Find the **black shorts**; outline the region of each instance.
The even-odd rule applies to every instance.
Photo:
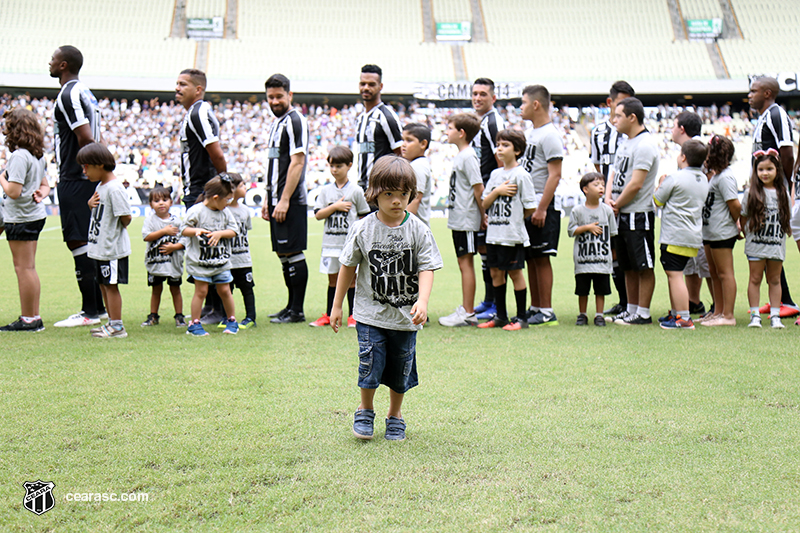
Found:
[[[96,260],[96,276],[98,284],[103,285],[115,285],[128,283],[128,257],[106,261]]]
[[[88,202],[96,190],[97,184],[86,180],[63,180],[58,183],[57,192],[62,229],[63,240],[66,242],[73,241],[87,242],[91,213]]]
[[[6,223],[5,226],[6,237],[8,241],[38,241],[39,235],[44,227],[46,219],[42,219],[31,222],[11,223]]]
[[[690,258],[689,256],[678,255],[671,252],[667,251],[668,244],[662,244],[660,247],[660,261],[665,271],[676,271],[683,272]]]
[[[469,254],[473,254],[477,253],[477,232],[469,231],[459,231],[453,230],[452,233],[454,246],[457,257],[461,257]]]
[[[475,239],[476,249],[487,245],[486,240],[486,230],[481,230],[475,233]]]
[[[737,237],[733,237],[728,239],[717,241],[709,241],[705,240],[703,241],[704,245],[708,245],[712,249],[733,249],[738,239]]]
[[[605,296],[611,294],[610,278],[610,274],[590,273],[584,274],[575,274],[575,295],[582,296],[589,296],[592,284],[594,288],[594,294],[597,296]]]
[[[647,213],[621,214],[617,244],[617,258],[620,268],[624,271],[641,271],[654,268],[654,212]]]
[[[307,229],[308,219],[307,206],[303,205],[294,205],[290,204],[284,222],[280,223],[276,222],[271,216],[270,221],[270,230],[273,252],[280,254],[290,254],[302,252],[307,248]],[[271,213],[275,206],[270,206]]]
[[[525,217],[525,227],[528,233],[530,241],[530,245],[526,250],[526,256],[528,259],[551,256],[556,256],[559,242],[560,231],[561,213],[555,209],[555,204],[551,203],[548,207],[544,226],[540,228],[535,226],[531,223],[530,217]]]
[[[524,268],[526,255],[526,249],[524,245],[518,244],[515,246],[510,246],[491,244],[487,244],[487,262],[489,267],[498,269],[504,271],[520,270]]]
[[[230,270],[233,280],[231,284],[232,289],[235,287],[241,289],[251,289],[255,286],[252,271],[252,267],[243,267],[239,268],[234,268]]]
[[[181,276],[176,278],[172,277],[158,276],[159,275],[148,274],[148,286],[162,286],[165,280],[167,282],[168,286],[172,287],[177,286],[181,286],[182,282]]]

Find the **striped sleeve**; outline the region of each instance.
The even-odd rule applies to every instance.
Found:
[[[300,114],[296,110],[292,110],[286,126],[287,134],[289,141],[289,156],[299,153],[306,153],[308,145],[308,131],[305,117]]]
[[[775,137],[776,144],[780,147],[788,146],[793,147],[792,136],[792,131],[790,121],[788,115],[784,109],[776,105],[771,108],[769,119],[771,123],[771,128]]]
[[[388,106],[381,106],[381,126],[391,146],[392,150],[399,148],[402,144],[402,138],[398,115]]]
[[[89,123],[89,119],[85,114],[81,102],[81,93],[79,85],[76,81],[68,90],[62,92],[58,104],[71,130],[74,130],[79,127]]]
[[[497,146],[496,145],[496,139],[498,131],[503,127],[502,120],[497,113],[492,113],[486,123],[486,127],[485,132],[486,138],[491,148],[492,153],[496,153]]]
[[[599,124],[592,129],[590,139],[590,159],[591,163],[596,164],[601,164],[600,153],[598,142]]]
[[[219,129],[219,124],[213,113],[211,106],[208,102],[203,101],[201,104],[193,108],[190,112],[189,126],[203,146],[205,147],[212,143],[219,141],[218,133]]]

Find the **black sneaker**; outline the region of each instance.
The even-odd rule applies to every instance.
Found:
[[[279,311],[275,313],[268,315],[270,319],[271,318],[281,318],[291,311],[290,310],[289,308],[284,308]]]
[[[176,326],[177,327],[187,327],[187,323],[184,315],[179,313],[178,313],[174,315],[174,318]]]
[[[588,318],[586,314],[579,314],[576,321],[575,325],[578,326],[584,326],[588,325]]]
[[[600,316],[595,316],[594,320],[594,324],[595,326],[604,327],[606,326],[606,321],[604,317]]]
[[[276,317],[269,321],[272,323],[278,324],[289,323],[294,323],[305,322],[305,318],[304,313],[298,313],[290,310],[282,316]]]
[[[700,302],[696,304],[690,301],[689,304],[689,310],[690,314],[698,314],[703,315],[706,311],[704,304]]]
[[[37,319],[30,323],[26,322],[20,317],[19,319],[7,325],[0,328],[0,332],[12,332],[21,331],[36,332],[43,331],[45,328],[41,319]]]
[[[652,317],[644,318],[637,314],[628,317],[621,321],[621,325],[652,325]],[[614,323],[620,324],[620,322],[616,322]]]
[[[615,316],[627,310],[627,306],[620,303],[617,304],[603,312],[604,315],[610,315]]]
[[[154,326],[159,324],[159,320],[160,316],[156,313],[150,313],[147,317],[147,319],[140,325],[143,327]]]

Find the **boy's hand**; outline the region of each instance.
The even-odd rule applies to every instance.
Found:
[[[88,202],[88,206],[93,209],[94,208],[100,203],[99,200],[99,194],[96,190]]]
[[[508,180],[496,188],[499,195],[511,197],[515,196],[517,192],[517,183],[512,183]]]
[[[412,324],[417,325],[424,324],[427,320],[427,303],[417,301],[412,307],[410,311],[412,315]]]
[[[600,235],[604,232],[603,231],[602,227],[598,224],[600,223],[596,221],[592,223],[587,225],[588,226],[588,230],[587,231],[595,235]]]
[[[261,215],[262,219],[269,221],[270,219],[268,205],[269,204],[265,201],[262,206]]]
[[[349,212],[350,208],[352,207],[352,203],[344,200],[344,196],[341,199],[334,204],[336,210],[338,211]]]
[[[208,235],[208,242],[210,246],[217,246],[222,237],[221,236],[222,231],[216,231],[214,232],[209,232]]]
[[[488,214],[484,212],[482,216],[480,228],[482,230],[486,230],[488,227]]]
[[[337,306],[333,305],[330,316],[330,324],[334,332],[334,333],[338,333],[339,328],[342,323],[342,318],[343,314],[341,306]]]
[[[164,233],[164,235],[174,236],[178,235],[179,229],[179,228],[175,226],[170,224],[163,229]]]
[[[159,252],[163,254],[168,255],[174,252],[183,248],[183,245],[176,243],[163,243],[159,248]]]
[[[537,209],[531,217],[531,222],[534,226],[539,227],[544,227],[546,218],[547,211],[544,209]]]
[[[41,203],[45,197],[40,189],[37,189],[37,190],[33,192],[32,196],[35,203]]]

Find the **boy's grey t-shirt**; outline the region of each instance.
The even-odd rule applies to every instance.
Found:
[[[618,231],[614,212],[606,203],[600,202],[599,206],[593,209],[582,205],[575,206],[571,212],[567,231],[570,237],[575,237],[573,255],[575,274],[611,274],[613,270],[613,261],[610,237],[616,236]],[[581,226],[594,223],[598,223],[603,230],[602,234],[598,235],[588,232],[575,236],[574,231]]]
[[[47,214],[44,204],[36,202],[33,198],[33,193],[40,187],[45,175],[45,158],[36,159],[27,149],[18,148],[9,156],[6,168],[7,174],[7,180],[11,183],[17,183],[22,185],[21,195],[16,199],[7,198],[5,204],[5,212],[4,217],[5,223],[23,223],[36,221],[46,218]]]
[[[525,132],[526,140],[526,149],[519,163],[529,174],[536,193],[542,195],[549,175],[548,162],[564,158],[564,150],[560,134],[551,122],[537,128],[531,128]]]
[[[481,223],[481,212],[476,200],[473,187],[478,184],[483,185],[477,154],[472,147],[468,146],[457,154],[453,161],[448,201],[448,229],[456,231],[479,231]]]
[[[197,237],[189,237],[186,243],[186,269],[189,274],[196,277],[211,277],[231,269],[231,239],[221,239],[216,246],[209,246],[207,235]],[[227,208],[220,211],[215,211],[200,203],[193,206],[187,211],[181,229],[181,233],[188,227],[205,229],[211,232],[230,229],[235,232],[239,229],[231,212]]]
[[[655,140],[648,131],[644,130],[638,135],[623,142],[617,153],[614,164],[614,179],[612,185],[612,199],[616,200],[629,182],[634,170],[646,170],[647,174],[642,186],[631,202],[618,210],[622,213],[650,212],[654,210],[652,199],[656,184],[660,157],[660,152]]]
[[[324,185],[320,190],[315,203],[314,213],[342,199],[351,203],[350,211],[336,211],[324,220],[322,243],[322,257],[338,257],[345,242],[348,233],[360,216],[368,215],[370,211],[362,188],[356,184],[348,181],[340,189],[335,182]]]
[[[237,235],[231,239],[231,269],[252,267],[252,262],[249,248],[248,231],[252,229],[251,214],[250,208],[242,203],[235,207],[230,205],[225,209],[230,211],[237,225]]]
[[[764,195],[765,220],[764,225],[760,230],[754,233],[750,231],[749,222],[742,227],[745,237],[745,255],[751,257],[780,261],[785,261],[785,235],[779,220],[779,207],[776,189],[763,189]],[[747,217],[747,201],[749,194],[749,188],[744,191],[741,215]]]
[[[418,218],[408,213],[404,222],[398,227],[388,227],[377,218],[377,213],[372,213],[357,222],[349,234],[339,259],[341,264],[347,266],[358,266],[354,315],[357,322],[391,330],[414,331],[422,329],[422,325],[413,324],[410,310],[419,297],[419,272],[440,269],[443,265],[441,256],[430,229]]]
[[[119,179],[115,178],[107,183],[100,183],[96,189],[99,199],[98,205],[92,209],[88,237],[88,257],[97,260],[106,261],[119,259],[130,256],[131,251],[130,239],[127,231],[118,218],[122,216],[131,215],[131,210],[127,192]]]
[[[736,222],[731,215],[727,202],[734,199],[738,199],[738,188],[735,176],[729,167],[710,180],[707,198],[703,210],[703,239],[707,241],[717,241],[726,240],[738,236],[739,232]]]
[[[484,200],[490,192],[507,181],[517,184],[517,192],[513,197],[503,196],[498,196],[487,210],[488,222],[486,233],[486,243],[513,247],[518,244],[522,244],[527,247],[530,243],[528,234],[524,224],[524,210],[536,208],[538,204],[535,201],[535,192],[528,173],[522,166],[517,166],[508,171],[501,167],[492,172],[488,181],[482,197]]]
[[[184,250],[178,250],[166,255],[160,251],[160,247],[165,244],[181,242],[186,245],[185,239],[179,233],[173,236],[165,234],[156,240],[146,242],[145,264],[147,273],[153,275],[164,277],[181,278],[183,271],[183,264]],[[143,224],[142,233],[143,238],[154,232],[159,231],[171,225],[181,230],[181,219],[175,215],[171,214],[165,219],[158,217],[155,212],[151,212],[146,218]]]
[[[655,200],[662,205],[660,244],[665,244],[698,249],[703,246],[702,229],[702,213],[708,192],[708,179],[701,169],[688,167],[680,170],[664,179],[654,196]]]
[[[423,156],[410,162],[411,165],[415,172],[417,181],[417,192],[422,195],[417,213],[417,215],[426,225],[430,226],[430,217],[431,211],[430,204],[430,200],[432,189],[432,174],[430,164],[427,158]]]

